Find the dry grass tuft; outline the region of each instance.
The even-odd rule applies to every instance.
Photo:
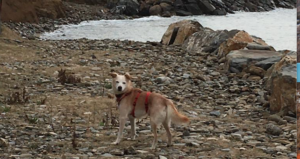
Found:
[[[18,91],[16,91],[12,93],[5,99],[5,103],[10,104],[8,105],[15,104],[21,104],[28,103],[29,99],[29,97],[26,89],[25,86],[22,90]]]

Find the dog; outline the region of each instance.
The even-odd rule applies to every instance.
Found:
[[[185,116],[179,113],[175,107],[172,101],[162,96],[161,94],[142,91],[142,90],[137,88],[133,88],[131,80],[132,78],[129,73],[125,73],[125,75],[120,75],[114,72],[110,73],[113,79],[112,82],[112,88],[115,95],[118,103],[119,115],[119,130],[117,140],[111,144],[119,144],[122,138],[123,128],[124,130],[125,123],[129,118],[131,126],[131,139],[134,140],[136,136],[136,127],[135,118],[139,118],[143,117],[147,115],[150,116],[151,129],[154,135],[154,139],[152,144],[151,149],[155,149],[157,142],[157,127],[162,124],[166,131],[168,139],[167,145],[171,146],[171,142],[172,138],[170,128],[171,121],[177,124],[185,125],[189,125],[190,123],[189,119]]]

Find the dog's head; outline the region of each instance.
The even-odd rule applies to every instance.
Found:
[[[112,87],[115,94],[121,94],[132,88],[131,78],[133,78],[128,74],[130,73],[125,73],[125,75],[120,75],[114,72],[109,74],[111,75],[113,79],[112,83]]]

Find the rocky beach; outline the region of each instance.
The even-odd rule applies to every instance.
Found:
[[[142,15],[126,15],[113,12],[102,1],[66,1],[54,0],[47,5],[32,1],[32,6],[38,6],[34,13],[25,9],[21,15],[15,15],[15,20],[6,21],[3,14],[10,12],[2,7],[1,18],[4,22],[0,36],[0,158],[61,158],[68,159],[127,158],[216,158],[296,158],[297,121],[295,104],[297,52],[289,50],[276,50],[262,39],[241,30],[214,30],[204,27],[196,21],[186,20],[171,24],[159,42],[139,42],[127,40],[91,40],[87,39],[65,40],[40,40],[39,35],[46,31],[53,31],[63,24],[75,24],[85,20],[114,19],[134,18]],[[158,146],[157,150],[149,150],[153,138],[148,118],[140,119],[137,123],[138,138],[134,141],[129,140],[130,123],[126,124],[123,141],[118,145],[110,145],[115,140],[118,129],[118,116],[115,100],[111,98],[111,80],[109,74],[112,70],[121,73],[130,72],[134,79],[135,86],[144,90],[161,93],[173,100],[178,110],[190,118],[191,124],[188,128],[172,125],[173,147],[167,147],[165,130],[160,127]],[[272,1],[274,5],[284,4],[288,7],[288,1]],[[33,15],[31,19],[20,18],[28,12]],[[3,7],[8,6],[10,1],[4,1]],[[214,4],[220,1],[205,1]],[[118,6],[117,2],[112,8]]]

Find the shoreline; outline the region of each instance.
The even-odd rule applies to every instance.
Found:
[[[51,32],[57,29],[62,25],[76,25],[82,22],[86,21],[109,20],[124,20],[133,19],[148,18],[151,16],[139,16],[141,15],[128,16],[123,14],[119,14],[111,13],[107,8],[102,5],[94,5],[80,4],[69,2],[62,2],[65,9],[66,14],[65,18],[51,19],[43,17],[39,17],[39,23],[6,22],[1,22],[10,28],[14,30],[23,36],[30,39],[34,39],[38,38],[36,34],[41,34],[47,32]],[[279,8],[275,8],[274,10],[262,11],[263,12],[267,12],[275,10]],[[246,11],[234,11],[237,12],[248,12]],[[180,17],[190,17],[188,16],[177,16]],[[285,9],[292,9],[290,8],[282,8]],[[252,12],[255,13],[262,13],[260,12]],[[78,13],[74,12],[75,9]],[[197,16],[196,14],[191,16]],[[225,14],[220,16],[226,16]],[[161,16],[157,17],[165,18]],[[231,12],[227,14],[232,14]],[[211,16],[216,16],[215,14]],[[206,15],[209,16],[211,15]],[[168,18],[170,17],[165,17]]]
[[[87,38],[90,39],[104,39],[127,40],[144,42],[149,41],[156,42],[160,42],[163,35],[169,25],[177,21],[185,19],[196,20],[206,27],[208,27],[214,30],[230,30],[234,29],[245,30],[250,34],[266,40],[269,45],[275,46],[277,50],[296,50],[295,48],[296,44],[289,42],[293,35],[291,29],[293,25],[289,21],[283,25],[274,26],[275,18],[273,20],[272,16],[278,17],[279,14],[286,16],[279,16],[279,17],[284,18],[289,14],[294,12],[294,10],[280,9],[272,11],[273,13],[253,13],[246,12],[238,14],[226,16],[196,16],[184,17],[176,16],[169,18],[157,17],[159,16],[151,17],[145,17],[137,19],[115,20],[86,21],[82,22],[78,25],[68,25],[60,26],[60,28],[54,32],[48,32],[43,35],[42,39],[62,40]],[[268,15],[265,22],[261,23],[257,20],[250,17],[253,15],[260,19]],[[219,23],[225,23],[226,20],[229,24],[224,24],[220,26],[216,25]],[[285,28],[286,32],[284,33],[278,28]],[[252,23],[246,24],[247,20],[253,21]],[[273,32],[279,32],[274,38]],[[260,28],[271,28],[266,31]],[[238,22],[243,24],[238,26]],[[152,29],[147,32],[147,28]],[[80,31],[85,30],[87,31]]]

